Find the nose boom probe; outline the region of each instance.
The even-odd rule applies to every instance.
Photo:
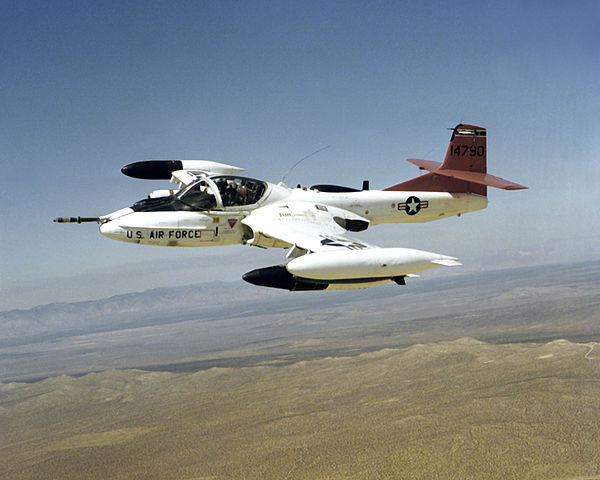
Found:
[[[77,216],[79,217],[58,217],[53,220],[56,223],[88,223],[94,222],[99,223],[101,218],[97,217],[83,217]]]

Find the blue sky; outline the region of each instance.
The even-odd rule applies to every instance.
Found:
[[[523,192],[490,191],[487,211],[425,225],[380,226],[364,237],[381,245],[415,247],[459,256],[464,263],[499,269],[515,263],[514,252],[522,252],[530,263],[553,263],[599,256],[600,224],[600,44],[600,4],[594,1],[456,2],[274,2],[138,2],[3,2],[0,12],[0,136],[2,171],[1,287],[0,310],[59,301],[86,299],[158,286],[237,278],[248,269],[280,262],[284,254],[239,246],[216,249],[173,249],[127,245],[100,236],[95,225],[56,225],[51,218],[62,215],[98,216],[131,204],[162,184],[124,178],[119,169],[129,162],[150,158],[201,158],[244,166],[249,176],[278,181],[298,159],[323,146],[332,147],[300,164],[288,177],[288,184],[336,183],[357,186],[366,178],[374,188],[382,188],[419,174],[416,168],[403,160],[408,157],[442,160],[449,138],[448,128],[462,121],[488,127],[488,171],[531,187]]]

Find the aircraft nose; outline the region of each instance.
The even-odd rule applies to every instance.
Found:
[[[122,240],[125,234],[125,230],[119,225],[114,221],[109,221],[100,225],[100,233],[110,238],[117,240]]]
[[[134,212],[131,208],[127,207],[116,211],[102,217],[100,217],[102,223],[100,225],[100,233],[112,239],[124,241],[127,241],[127,232],[118,222],[119,219]]]
[[[102,217],[101,216],[101,220],[106,221],[111,221],[123,216],[133,213],[134,211],[131,207],[126,207],[111,213]]]

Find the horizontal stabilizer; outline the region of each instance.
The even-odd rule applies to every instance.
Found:
[[[412,163],[429,173],[392,186],[384,189],[390,191],[439,191],[455,193],[471,193],[482,196],[487,196],[487,186],[509,190],[518,190],[528,188],[524,186],[487,173],[487,158],[486,129],[475,125],[459,124],[454,129],[443,162],[418,159],[407,159]]]
[[[434,174],[478,184],[508,190],[514,190],[527,189],[528,187],[518,184],[496,176],[482,172],[477,172],[464,170],[448,169],[442,168],[442,163],[434,161],[417,159],[407,159],[407,161],[416,165],[420,168],[428,171]]]

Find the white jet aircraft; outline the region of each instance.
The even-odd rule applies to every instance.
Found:
[[[241,244],[288,249],[285,264],[253,270],[243,275],[243,279],[255,285],[287,289],[292,291],[365,288],[391,282],[404,286],[406,277],[436,266],[455,266],[460,264],[455,257],[408,248],[383,248],[352,238],[346,232],[358,232],[381,223],[426,222],[487,208],[487,186],[511,190],[528,188],[486,173],[486,129],[478,126],[460,124],[454,128],[443,163],[414,159],[407,160],[428,173],[382,190],[369,190],[367,181],[361,190],[331,185],[316,185],[310,188],[290,188],[282,183],[275,184],[240,176],[242,168],[204,160],[154,160],[131,163],[121,169],[124,174],[135,178],[168,180],[179,185],[179,190],[158,190],[127,208],[97,218],[61,217],[54,220],[60,223],[98,222],[103,235],[119,241],[160,246],[207,246]]]

